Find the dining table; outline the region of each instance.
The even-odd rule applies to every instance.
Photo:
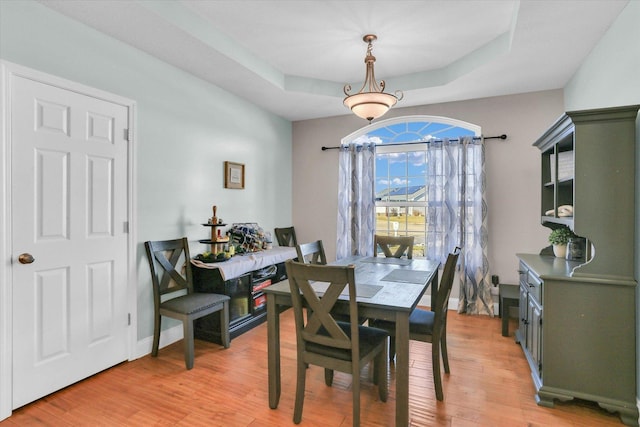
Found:
[[[354,265],[355,269],[358,317],[381,319],[395,322],[396,356],[396,403],[395,426],[409,426],[409,316],[418,304],[428,288],[431,284],[431,300],[435,302],[435,296],[437,292],[439,261],[424,259],[390,258],[380,257],[350,256],[330,264],[334,265]],[[264,289],[267,299],[268,363],[269,406],[273,409],[277,408],[281,392],[280,347],[280,329],[279,316],[281,312],[292,305],[289,282],[285,280]],[[345,294],[340,297],[334,309],[348,314],[349,295]],[[323,290],[323,283],[318,283],[316,291],[321,294]]]

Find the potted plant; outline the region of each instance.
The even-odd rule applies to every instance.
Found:
[[[564,258],[566,254],[566,250],[568,241],[576,235],[566,226],[563,226],[552,230],[549,236],[549,241],[553,246],[554,255],[557,257],[561,257]]]

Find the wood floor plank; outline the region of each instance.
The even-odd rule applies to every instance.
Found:
[[[273,411],[268,405],[266,323],[232,340],[231,348],[226,350],[215,344],[196,340],[194,369],[185,370],[182,341],[161,349],[157,358],[146,356],[138,360],[123,363],[14,411],[12,416],[0,423],[0,427],[29,426],[192,426],[275,427],[292,425],[295,392],[296,346],[292,314],[290,310],[281,315],[281,348],[282,392],[279,407]],[[537,406],[534,399],[535,391],[528,366],[521,349],[514,341],[515,322],[510,325],[511,337],[502,337],[500,319],[483,316],[468,316],[450,312],[448,320],[448,344],[451,375],[443,375],[444,403],[435,399],[431,363],[431,344],[412,341],[410,345],[410,426],[509,426],[597,427],[622,426],[619,417],[589,402],[580,401],[557,403],[555,409]],[[344,427],[352,424],[350,375],[336,372],[333,387],[325,386],[323,369],[311,365],[307,373],[307,385],[301,426]],[[368,368],[363,369],[361,377],[361,426],[392,427],[395,417],[395,365],[390,363],[388,402],[380,402]]]

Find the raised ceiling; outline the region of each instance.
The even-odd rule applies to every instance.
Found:
[[[114,0],[40,0],[42,4],[229,91],[291,121],[350,114],[343,104],[343,86],[348,82],[356,91],[364,80],[366,44],[361,40],[364,34],[373,33],[379,36],[373,47],[376,78],[385,80],[388,92],[403,90],[404,98],[397,107],[421,105],[560,88],[564,86],[626,5],[629,0],[591,0],[373,1],[163,0],[128,1]]]

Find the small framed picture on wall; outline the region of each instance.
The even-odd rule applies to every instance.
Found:
[[[237,163],[226,161],[224,163],[225,176],[224,177],[224,187],[231,189],[244,189],[245,185],[245,168],[244,164]]]

